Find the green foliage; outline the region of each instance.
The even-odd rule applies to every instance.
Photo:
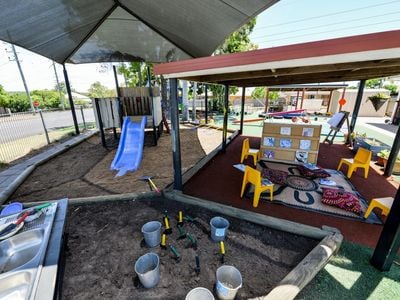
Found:
[[[116,91],[113,89],[109,89],[101,84],[99,81],[92,83],[88,90],[88,94],[90,98],[99,98],[116,97]]]
[[[366,84],[365,84],[367,88],[374,89],[380,88],[381,86],[381,79],[368,79],[370,80],[366,80]]]
[[[384,85],[384,87],[385,89],[390,91],[390,95],[397,95],[398,93],[398,89],[397,85],[393,84],[388,84]]]
[[[231,34],[224,42],[224,43],[215,50],[214,55],[219,55],[246,51],[253,50],[257,49],[257,45],[251,43],[249,36],[253,30],[255,26],[256,22],[256,18],[252,18],[248,23],[244,25],[236,31]],[[213,94],[212,105],[212,109],[219,112],[222,112],[224,106],[223,102],[224,94],[224,87],[219,85],[210,85],[209,88]],[[238,91],[238,87],[229,87],[229,94],[234,94]]]
[[[204,84],[200,83],[197,83],[197,87],[196,89],[197,93],[195,94],[199,95],[203,93],[204,93],[205,89]],[[193,99],[193,85],[191,82],[188,89],[188,93],[189,99]]]
[[[369,96],[367,100],[373,101],[382,100],[380,101],[385,101],[389,99],[390,97],[387,95],[383,93],[377,93],[377,94],[370,96]]]
[[[3,88],[0,88],[0,106],[9,108],[13,112],[20,112],[27,111],[31,109],[30,103],[26,93],[22,92],[11,92],[7,93]],[[60,96],[58,91],[50,90],[35,90],[31,92],[31,97],[32,101],[37,101],[40,103],[39,108],[41,109],[56,108],[60,108]]]
[[[148,80],[147,71],[147,67],[151,68],[150,69],[151,79],[153,81],[157,81],[158,83],[158,79],[154,76],[153,68],[153,64],[149,63],[132,62],[127,65],[123,64],[117,68],[117,71],[124,76],[129,87],[132,87],[143,86],[147,85]],[[141,75],[141,81],[143,82],[139,82],[140,80],[139,71]]]
[[[385,149],[382,150],[376,155],[382,158],[388,159],[390,152],[389,150]]]
[[[0,107],[8,107],[9,97],[8,93],[6,92],[2,86],[1,84],[0,86]]]
[[[43,109],[54,108],[52,109],[59,108],[61,103],[60,98],[59,91],[49,90],[45,89],[47,90],[35,90],[31,92],[31,95],[32,101],[38,101],[39,103],[40,104],[38,108]]]
[[[251,94],[252,98],[257,99],[265,99],[266,95],[266,88],[264,87],[256,87]],[[279,93],[275,91],[270,91],[268,96],[269,100],[277,100],[279,97]]]
[[[30,110],[31,108],[29,101],[27,97],[26,93],[22,92],[11,92],[13,93],[9,93],[9,99],[8,103],[6,107],[10,108],[11,112],[22,112]]]
[[[248,23],[244,25],[236,31],[231,34],[224,42],[221,46],[216,49],[214,53],[215,55],[219,55],[228,53],[232,53],[248,51],[257,49],[258,45],[251,43],[249,36],[252,32],[256,24],[256,18],[252,18]]]
[[[53,89],[57,91],[60,89],[62,94],[66,94],[67,92],[67,90],[65,82],[59,82],[59,86],[56,84],[55,84]]]

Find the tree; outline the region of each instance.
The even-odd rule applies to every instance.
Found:
[[[367,88],[374,89],[380,88],[381,86],[381,84],[382,80],[380,79],[368,79],[370,80],[366,80],[366,84],[365,84]]]
[[[127,65],[124,64],[118,67],[117,70],[120,74],[124,75],[124,76],[129,87],[146,86],[148,82],[147,69],[148,66],[150,68],[151,80],[154,81],[159,81],[155,78],[153,70],[153,64],[149,63],[136,62],[132,62]]]
[[[397,95],[398,93],[398,89],[397,85],[393,84],[387,84],[383,86],[383,88],[390,91],[390,95]]]
[[[45,90],[35,90],[31,92],[31,97],[33,101],[38,101],[39,103],[39,107],[40,109],[49,108],[59,108],[61,104],[61,102],[58,91],[50,90]]]
[[[9,96],[7,92],[6,92],[2,86],[1,84],[0,87],[0,107],[8,107],[9,101]]]
[[[252,98],[259,99],[265,99],[266,95],[266,88],[264,87],[256,87],[251,94]],[[275,100],[279,98],[279,93],[275,91],[270,91],[268,95],[268,99],[271,100]]]
[[[214,55],[219,55],[238,52],[253,50],[257,49],[258,46],[252,43],[251,42],[249,36],[253,30],[256,24],[256,18],[252,18],[248,23],[244,25],[236,31],[231,34],[224,42],[224,43],[215,50]],[[209,88],[213,95],[212,105],[212,109],[221,112],[223,111],[224,103],[223,105],[224,91],[224,87],[220,85],[210,85]],[[234,94],[238,91],[238,87],[229,87],[229,94]]]
[[[99,81],[92,83],[88,90],[88,94],[90,98],[99,98],[116,97],[116,91],[113,89],[109,89],[101,84]]]

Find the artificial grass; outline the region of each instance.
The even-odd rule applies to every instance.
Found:
[[[310,284],[303,289],[296,299],[394,299],[400,299],[400,266],[394,262],[389,272],[380,272],[369,263],[373,253],[372,249],[353,243],[343,241],[339,252],[313,280]]]

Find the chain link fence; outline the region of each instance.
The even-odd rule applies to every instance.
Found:
[[[34,149],[38,149],[75,133],[75,128],[70,110],[40,110],[42,111],[30,112],[12,113],[0,114],[0,164],[7,164],[27,154]],[[92,108],[76,107],[76,113],[80,130],[89,129],[95,127],[94,113]]]

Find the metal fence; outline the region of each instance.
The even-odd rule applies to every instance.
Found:
[[[42,111],[5,114],[0,114],[0,163],[8,163],[27,154],[32,150],[37,149],[66,137],[66,136],[74,134],[75,130],[73,122],[72,115],[70,110],[43,110]],[[79,125],[81,130],[95,126],[93,108],[86,109],[77,107],[76,112]]]

